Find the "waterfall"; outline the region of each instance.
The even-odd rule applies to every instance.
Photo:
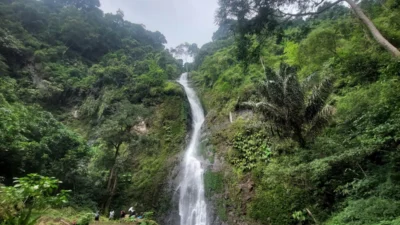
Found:
[[[193,130],[188,147],[187,147],[182,167],[183,167],[183,175],[179,186],[180,188],[179,209],[180,221],[180,225],[208,225],[207,219],[206,204],[204,193],[203,169],[198,154],[201,132],[201,128],[204,121],[204,112],[199,100],[194,90],[188,85],[188,74],[185,73],[180,76],[179,82],[184,88],[190,104],[192,115],[192,126]]]

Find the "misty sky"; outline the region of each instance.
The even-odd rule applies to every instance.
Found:
[[[199,47],[207,42],[211,41],[212,34],[216,31],[217,27],[214,22],[215,12],[218,6],[217,0],[100,0],[101,4],[101,9],[105,12],[110,12],[114,13],[120,8],[124,13],[125,19],[134,23],[144,24],[148,30],[155,31],[157,30],[164,34],[168,42],[167,47],[175,47],[184,42],[197,43]]]

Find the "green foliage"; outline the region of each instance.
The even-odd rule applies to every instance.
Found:
[[[264,224],[399,224],[400,179],[399,152],[400,123],[398,79],[400,64],[374,41],[347,8],[339,5],[318,16],[305,18],[278,18],[282,4],[290,1],[222,1],[218,16],[222,23],[212,42],[198,49],[193,43],[181,47],[195,58],[192,76],[208,112],[208,127],[216,148],[214,159],[225,158],[231,164],[224,164],[219,172],[209,171],[204,174],[207,198],[216,198],[216,212],[223,221],[234,223],[252,219]],[[32,224],[44,205],[52,205],[53,193],[46,192],[46,182],[55,189],[54,178],[30,177],[41,184],[33,184],[21,178],[17,182],[31,184],[25,187],[12,185],[13,178],[37,173],[62,180],[61,188],[73,189],[70,203],[78,206],[95,208],[107,204],[116,209],[129,203],[137,204],[140,211],[154,210],[156,217],[169,210],[169,196],[161,192],[186,135],[189,109],[180,86],[173,82],[182,70],[182,61],[175,60],[169,51],[164,50],[165,38],[161,33],[148,31],[141,25],[125,21],[123,11],[105,15],[99,8],[99,1],[63,0],[15,0],[0,3],[0,177],[5,177],[0,203],[12,202],[5,207],[15,216],[7,224]],[[393,0],[383,2],[361,1],[360,5],[391,43],[399,46],[399,4]],[[238,104],[246,100],[259,102],[259,113],[253,114]],[[78,224],[88,224],[94,215],[80,213]],[[267,89],[256,86],[266,76]],[[311,1],[294,1],[307,9]],[[328,103],[336,106],[337,114],[333,116]],[[21,196],[30,194],[40,198],[29,197],[24,204]],[[21,212],[32,206],[33,216]],[[155,224],[147,219],[134,223]],[[327,75],[334,75],[338,82],[333,83]],[[241,185],[242,181],[250,185],[247,191]],[[279,66],[283,60],[292,67]],[[3,193],[9,193],[11,197],[3,198]],[[291,139],[301,143],[299,148]],[[230,114],[234,123],[228,123]],[[265,65],[260,65],[260,55]]]
[[[148,220],[144,220],[140,222],[140,225],[156,225],[158,224],[154,221]]]
[[[268,191],[258,192],[254,200],[250,205],[249,213],[251,217],[264,223],[265,224],[269,222],[275,224],[290,224],[294,223],[294,218],[291,217],[292,213],[294,213],[300,209],[304,204],[304,200],[306,195],[302,189],[296,188],[292,188],[288,189],[282,186],[278,186],[273,189]]]
[[[109,106],[108,110],[112,111],[112,117],[106,119],[98,131],[98,133],[102,139],[106,142],[109,147],[114,148],[119,147],[122,143],[132,141],[134,138],[134,134],[131,133],[131,129],[140,122],[145,119],[146,114],[146,110],[142,106],[138,105],[133,105],[125,100]]]
[[[229,38],[231,39],[217,41],[209,43],[204,44],[199,50],[198,54],[195,56],[194,65],[194,69],[198,69],[202,64],[204,60],[205,60],[207,56],[211,56],[219,50],[220,50],[231,45],[233,43],[233,39]]]
[[[341,119],[341,124],[340,128],[347,130],[351,130],[350,135],[357,136],[357,140],[361,142],[365,146],[374,146],[374,150],[380,147],[391,148],[391,143],[397,142],[398,136],[399,128],[396,124],[398,119],[398,94],[399,87],[396,81],[392,80],[387,80],[389,81],[375,83],[365,88],[359,88],[358,90],[350,91],[347,95],[342,98],[341,102],[338,106],[338,113]],[[366,111],[366,106],[369,109]]]
[[[180,86],[172,82],[182,72],[182,66],[164,46],[166,39],[161,33],[148,31],[144,26],[125,21],[123,12],[119,10],[116,14],[103,13],[99,8],[99,0],[78,0],[19,0],[15,1],[3,1],[0,5],[0,76],[0,120],[0,175],[6,185],[10,185],[13,178],[31,173],[37,173],[63,180],[61,187],[74,190],[69,204],[79,207],[98,208],[106,203],[116,208],[125,205],[127,199],[135,201],[145,210],[154,210],[161,206],[160,189],[166,178],[166,174],[173,163],[170,159],[180,148],[186,134],[187,110],[183,105],[184,96]],[[138,182],[133,182],[134,178],[139,177]]]
[[[233,143],[233,153],[230,158],[230,162],[237,168],[243,171],[249,171],[253,170],[257,166],[259,166],[267,162],[271,153],[271,150],[267,141],[267,137],[265,132],[253,132],[249,130],[247,132],[241,133],[236,134]]]
[[[337,50],[340,46],[340,41],[338,44],[338,36],[340,35],[330,23],[326,25],[321,25],[310,33],[305,40],[302,41],[298,47],[298,55],[297,57],[300,65],[307,65],[306,71],[301,71],[301,74],[306,75],[313,73],[321,69],[323,64],[328,61],[328,60],[337,56]],[[319,54],[315,54],[316,51]]]
[[[287,41],[286,43],[285,41],[285,46],[284,51],[286,60],[285,61],[288,65],[292,66],[296,66],[300,64],[298,61],[299,48],[299,44],[296,43],[291,41]]]
[[[400,211],[400,202],[382,198],[376,197],[372,197],[367,199],[351,200],[349,201],[347,206],[342,211],[326,223],[329,225],[336,225],[347,224],[351,225],[368,224],[391,224],[390,220],[391,221],[399,217]]]
[[[69,130],[55,119],[51,114],[43,111],[37,107],[26,107],[20,104],[10,104],[4,100],[0,106],[0,117],[2,121],[0,128],[0,135],[1,175],[5,177],[7,185],[13,177],[20,176],[32,172],[39,172],[46,175],[55,176],[65,181],[65,185],[69,185],[78,177],[81,172],[80,164],[86,162],[88,157],[89,149],[78,135]],[[69,180],[65,179],[69,176]]]
[[[91,213],[87,213],[85,214],[78,219],[77,224],[78,225],[89,225],[93,220],[93,214]]]
[[[338,5],[321,14],[305,18],[292,18],[285,20],[278,17],[281,1],[220,1],[219,22],[237,19],[227,40],[235,39],[236,43],[227,46],[203,58],[195,59],[196,71],[191,72],[208,112],[207,128],[213,138],[209,141],[215,145],[215,158],[225,159],[229,164],[217,165],[224,175],[223,195],[212,195],[211,199],[217,210],[221,205],[226,211],[228,224],[253,221],[263,224],[399,224],[398,206],[399,188],[398,142],[399,138],[399,61],[394,59],[371,38],[369,33],[348,8]],[[399,47],[398,24],[399,8],[395,1],[387,1],[383,4],[373,1],[360,1],[360,5],[382,33],[392,43]],[[266,162],[251,162],[244,160],[258,153],[264,142],[271,152]],[[252,101],[252,106],[259,106],[254,115],[239,104],[245,100]],[[253,182],[255,190],[249,193],[241,186]],[[274,18],[283,23],[276,29],[271,29],[275,23]],[[310,1],[293,1],[304,5],[306,10]],[[253,138],[256,133],[262,133],[262,139]],[[220,40],[207,44],[207,46],[217,45]],[[279,67],[282,61],[290,66]],[[302,135],[307,144],[300,144]],[[292,128],[301,123],[297,132]],[[244,165],[251,165],[251,169],[243,169]],[[272,8],[275,13],[268,13],[268,7]],[[320,10],[330,3],[322,3]],[[317,118],[320,113],[327,117]],[[242,57],[234,58],[240,52]],[[220,23],[222,32],[225,25]],[[247,71],[242,69],[247,63]],[[324,106],[329,106],[326,112]],[[251,128],[251,133],[245,130]]]
[[[216,213],[217,213],[219,219],[221,219],[223,221],[228,221],[227,206],[225,203],[225,200],[219,200],[217,203]]]
[[[7,64],[6,65],[4,57],[0,54],[0,72],[1,76],[7,75],[8,74],[8,70],[9,68]]]
[[[184,102],[180,96],[165,96],[162,104],[158,106],[148,123],[148,127],[151,128],[150,133],[145,137],[141,136],[136,144],[131,150],[134,151],[133,158],[133,162],[136,166],[132,168],[132,164],[127,164],[126,167],[132,169],[132,185],[126,187],[121,194],[121,204],[125,204],[127,196],[136,201],[143,203],[146,206],[137,210],[144,211],[154,210],[156,216],[170,211],[170,202],[171,196],[167,195],[161,191],[169,172],[176,163],[170,157],[178,153],[181,148],[182,141],[185,139],[188,121],[189,109],[188,103]],[[154,208],[155,204],[158,208]]]
[[[183,94],[181,87],[176,83],[174,82],[166,82],[165,86],[163,91],[164,91],[165,94],[170,95],[178,95]]]
[[[40,216],[33,215],[33,211],[45,211],[48,207],[55,206],[62,203],[66,203],[67,199],[67,191],[63,190],[57,194],[54,193],[58,188],[58,184],[61,182],[54,178],[45,177],[37,174],[29,174],[27,177],[15,178],[14,182],[14,186],[6,187],[1,187],[0,195],[2,199],[0,203],[0,219],[2,220],[2,224],[17,225],[31,225],[36,223]]]
[[[205,194],[207,197],[211,197],[215,194],[221,193],[223,189],[223,182],[224,182],[223,178],[223,174],[217,172],[207,171],[204,174],[204,180]]]
[[[296,221],[302,222],[306,220],[306,212],[302,211],[297,211],[292,214],[293,219],[298,220]]]
[[[305,147],[306,139],[314,136],[327,125],[335,110],[332,106],[327,104],[328,99],[332,91],[332,78],[328,77],[316,85],[311,85],[306,81],[300,83],[297,77],[295,69],[281,63],[278,73],[273,72],[269,67],[265,69],[266,80],[259,85],[258,89],[261,100],[260,102],[249,101],[242,104],[251,108],[262,115],[265,120],[269,120],[275,123],[276,127],[275,129],[278,134],[281,133],[283,137],[290,137],[298,142],[303,147]],[[308,80],[313,79],[310,76]]]
[[[144,212],[143,215],[144,220],[145,219],[152,220],[154,215],[154,212],[150,211],[151,212]]]

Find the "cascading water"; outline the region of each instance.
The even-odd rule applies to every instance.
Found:
[[[201,129],[204,119],[204,112],[199,100],[194,90],[188,85],[188,74],[185,73],[180,76],[179,83],[183,86],[188,98],[191,108],[193,123],[192,121],[193,132],[188,147],[187,147],[183,163],[183,175],[179,186],[180,188],[179,210],[180,220],[180,225],[207,225],[207,218],[206,205],[204,193],[203,170],[201,162],[198,158],[198,149],[200,141]]]

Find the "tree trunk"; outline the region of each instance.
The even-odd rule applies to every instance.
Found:
[[[112,185],[110,190],[107,191],[109,191],[109,195],[104,208],[104,212],[108,214],[112,200],[115,194],[115,192],[117,185],[118,177],[119,176],[115,175],[112,180],[112,184],[110,185]]]
[[[301,148],[305,148],[306,146],[306,141],[304,137],[303,138],[302,130],[301,126],[297,126],[297,124],[294,128],[294,134],[293,139],[296,140]]]
[[[103,205],[103,211],[106,213],[108,213],[109,207],[111,203],[112,199],[115,194],[116,187],[117,183],[117,178],[118,178],[116,162],[119,154],[119,151],[121,144],[117,144],[116,146],[115,144],[115,154],[114,156],[112,168],[111,167],[110,171],[107,184],[107,191],[108,195],[107,199]]]
[[[118,143],[118,144],[114,146],[115,150],[115,152],[113,160],[113,164],[109,174],[109,177],[107,186],[107,190],[110,190],[112,185],[112,181],[116,168],[116,162],[118,157],[121,144],[122,143]]]
[[[115,167],[115,162],[114,164],[110,171],[107,185],[107,190],[110,190],[111,188],[114,175]]]
[[[394,46],[384,37],[383,36],[373,23],[364,13],[360,7],[352,0],[345,0],[351,7],[357,16],[367,27],[376,41],[383,47],[390,52],[393,56],[398,57],[400,57],[400,51]]]

